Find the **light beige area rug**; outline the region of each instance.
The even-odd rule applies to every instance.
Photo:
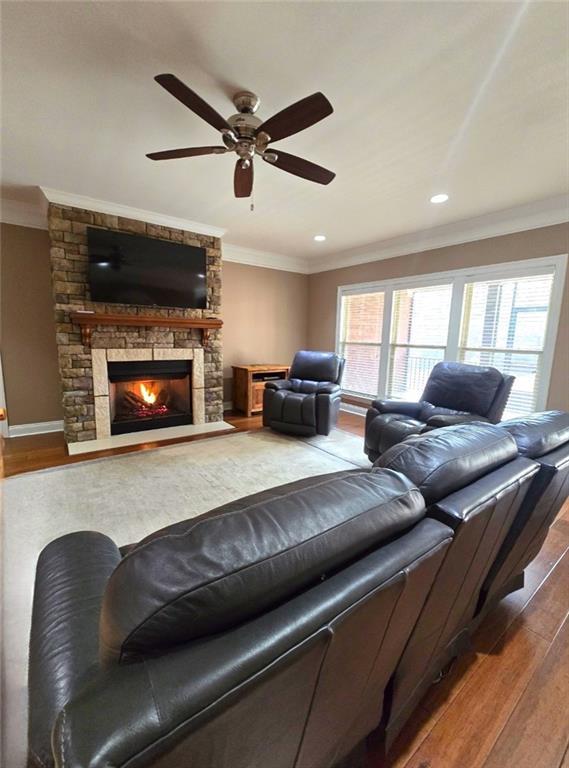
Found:
[[[3,545],[4,695],[4,719],[2,731],[6,740],[5,768],[22,768],[25,764],[27,691],[27,655],[35,565],[41,549],[55,537],[77,530],[96,530],[107,534],[120,545],[136,541],[160,527],[202,513],[227,502],[270,487],[313,475],[370,465],[363,453],[363,438],[336,429],[329,438],[298,439],[263,430],[223,436],[141,452],[101,459],[21,475],[5,480],[3,490]]]

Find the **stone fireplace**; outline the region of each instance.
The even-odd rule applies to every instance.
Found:
[[[183,428],[207,431],[228,426],[223,423],[222,378],[222,347],[220,326],[221,283],[221,244],[218,238],[72,207],[50,204],[48,215],[59,363],[62,386],[65,437],[70,453],[107,447],[114,438],[122,440],[129,434],[144,436],[149,429],[163,440],[166,435],[161,430],[170,428],[178,435]],[[87,226],[94,226],[202,247],[206,249],[207,273],[207,309],[151,308],[133,305],[105,304],[91,301],[88,282]],[[81,321],[89,317],[88,333]],[[203,330],[201,323],[213,326]]]

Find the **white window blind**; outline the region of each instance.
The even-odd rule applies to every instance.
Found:
[[[459,360],[469,363],[493,366],[505,374],[510,374],[516,377],[504,417],[528,414],[536,410],[540,381],[549,307],[554,274],[546,274],[509,279],[469,282],[465,284],[462,322],[458,355]]]
[[[379,292],[351,294],[343,296],[341,308],[340,343],[340,353],[347,360],[343,379],[343,388],[354,393],[375,396],[379,388],[379,374],[384,306],[384,292]]]
[[[434,275],[340,287],[338,295],[337,351],[346,358],[347,363],[342,386],[345,391],[372,397],[418,400],[434,364],[442,360],[455,361],[492,366],[516,379],[504,414],[507,418],[545,409],[557,327],[563,294],[567,256],[560,255],[488,267],[460,269]]]
[[[398,398],[406,400],[419,400],[428,377],[434,365],[445,358],[446,354],[452,293],[452,283],[444,285],[430,286],[397,290],[393,291],[393,305],[391,329],[391,337],[387,393],[390,398]]]

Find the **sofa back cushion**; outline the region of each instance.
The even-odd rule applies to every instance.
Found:
[[[508,431],[513,437],[517,444],[519,453],[530,458],[539,458],[565,444],[569,444],[569,413],[560,409],[532,414],[530,417],[513,419],[501,422],[500,427]]]
[[[436,406],[486,416],[503,381],[502,374],[495,368],[472,365],[454,362],[440,362],[435,365],[430,375],[421,399]]]
[[[394,536],[408,529],[425,516],[423,497],[408,479],[390,470],[381,472],[357,471],[329,477],[323,476],[283,487],[283,491],[250,497],[246,506],[230,506],[231,511],[218,510],[162,530],[130,549],[109,580],[102,604],[100,646],[103,662],[128,661],[159,653],[170,647],[229,628],[286,600]]]
[[[325,382],[340,383],[342,367],[342,359],[336,354],[332,352],[301,350],[295,354],[290,372],[290,378],[315,382]]]
[[[386,451],[374,464],[374,468],[388,468],[404,474],[419,488],[427,503],[431,504],[460,489],[517,457],[518,453],[515,441],[507,432],[491,424],[472,423],[446,427],[408,438]]]

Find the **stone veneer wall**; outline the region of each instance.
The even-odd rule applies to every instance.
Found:
[[[221,306],[221,243],[219,238],[76,208],[49,204],[48,223],[56,322],[56,337],[62,388],[65,439],[69,443],[96,439],[92,366],[92,349],[185,348],[201,348],[201,331],[197,329],[171,329],[159,327],[101,326],[93,328],[90,348],[83,345],[79,327],[70,322],[70,311],[84,310],[131,315],[157,314],[164,317],[219,318]],[[90,300],[88,282],[87,225],[121,232],[137,234],[206,248],[208,297],[206,309],[172,309],[94,302]],[[221,331],[211,331],[204,357],[205,417],[207,422],[221,421],[223,417]]]

